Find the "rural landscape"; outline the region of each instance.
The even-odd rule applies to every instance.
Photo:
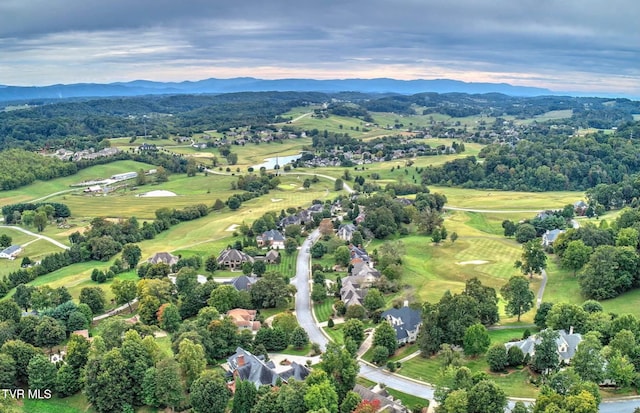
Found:
[[[3,218],[0,228],[0,387],[16,395],[29,391],[32,397],[0,397],[6,412],[141,412],[174,411],[255,413],[288,411],[297,412],[441,411],[446,412],[592,412],[635,408],[640,380],[640,160],[640,103],[634,100],[559,96],[515,97],[498,94],[390,94],[295,92],[208,94],[31,102],[27,107],[8,103],[0,114],[0,202]]]

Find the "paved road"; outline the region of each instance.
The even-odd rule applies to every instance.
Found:
[[[318,228],[311,233],[311,235],[303,243],[298,254],[296,268],[296,277],[290,281],[297,289],[295,301],[295,306],[296,316],[301,327],[303,327],[307,333],[311,342],[318,343],[323,351],[326,347],[328,340],[316,323],[311,310],[310,289],[309,283],[310,279],[310,253],[307,251],[320,236]]]
[[[15,229],[28,235],[36,237],[36,238],[45,240],[61,248],[67,250],[71,248],[49,237],[40,234],[34,233],[21,227],[9,225],[0,225],[0,227],[9,228]]]
[[[541,270],[542,281],[537,294],[537,301],[536,308],[539,308],[542,301],[543,296],[545,288],[546,288],[547,280],[547,274],[545,269]]]
[[[129,304],[124,304],[106,313],[93,317],[93,321],[96,322],[107,318],[117,314],[125,310],[125,309],[129,309]],[[130,303],[131,306],[137,302],[139,298],[134,298]]]

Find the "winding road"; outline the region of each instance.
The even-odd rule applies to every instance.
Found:
[[[296,275],[290,282],[296,286],[295,309],[298,321],[308,334],[310,341],[318,343],[323,350],[329,342],[328,338],[317,324],[312,311],[310,296],[310,256],[309,249],[319,238],[319,230],[315,229],[303,243],[298,254],[296,269]],[[433,400],[434,388],[427,383],[407,378],[387,371],[359,360],[359,376],[371,381],[384,384],[388,387],[425,399]],[[624,398],[610,401],[605,401],[600,404],[599,411],[603,413],[632,413],[635,408],[640,407],[640,398]],[[508,404],[510,410],[518,399],[528,404],[534,403],[533,399],[510,398]],[[543,277],[543,283],[538,293],[538,298],[540,301],[546,282],[546,272]]]
[[[45,240],[61,248],[66,250],[70,249],[70,247],[59,242],[47,236],[42,235],[40,234],[34,233],[21,227],[9,225],[0,225],[0,228],[8,228],[16,230],[37,238]]]

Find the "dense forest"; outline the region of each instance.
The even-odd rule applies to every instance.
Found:
[[[569,135],[549,125],[540,125],[530,129],[525,136],[488,145],[482,149],[477,158],[469,157],[448,162],[441,166],[425,168],[422,175],[424,184],[435,184],[481,188],[492,188],[504,190],[539,191],[570,190],[585,190],[600,184],[618,183],[630,174],[640,172],[640,142],[631,136],[640,136],[640,122],[630,122],[617,129],[614,133],[608,134],[601,132],[584,136]]]

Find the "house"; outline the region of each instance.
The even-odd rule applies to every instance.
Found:
[[[264,261],[269,264],[279,264],[281,259],[280,254],[277,250],[269,250],[264,258]]]
[[[588,208],[588,204],[582,200],[578,201],[573,204],[575,214],[579,216],[584,216]]]
[[[0,251],[0,258],[14,260],[17,256],[22,250],[22,247],[19,245],[12,245]]]
[[[368,255],[368,254],[364,248],[350,244],[348,247],[350,251],[351,260],[350,262],[353,266],[359,262],[366,262],[369,266],[373,267],[373,263]]]
[[[379,403],[379,412],[392,413],[405,413],[410,411],[400,401],[395,399],[383,388],[377,383],[371,390],[359,384],[356,384],[353,390],[356,393],[361,397],[361,400],[365,400],[373,402],[376,401]]]
[[[299,225],[302,223],[301,218],[297,215],[290,215],[280,220],[279,224],[278,224],[280,228],[284,228],[289,225]]]
[[[136,178],[138,174],[136,173],[138,172],[128,172],[124,173],[111,175],[110,179],[116,181],[121,181]]]
[[[167,252],[158,252],[151,257],[147,261],[148,263],[153,264],[163,263],[172,266],[178,262],[179,257],[173,255]]]
[[[556,229],[552,230],[548,230],[543,234],[542,239],[542,245],[545,247],[552,246],[552,245],[560,234],[565,232],[564,230]]]
[[[241,275],[243,276],[236,277],[227,283],[231,285],[237,290],[240,291],[248,291],[252,285],[256,283],[258,279],[257,277],[250,277],[246,275]]]
[[[357,231],[357,227],[353,224],[344,224],[339,226],[337,233],[338,238],[339,238],[345,241],[351,241],[354,232]]]
[[[157,151],[158,149],[155,144],[152,144],[144,143],[138,147],[138,151]]]
[[[321,213],[323,213],[324,209],[324,205],[322,204],[314,204],[306,210],[313,215]]]
[[[568,333],[564,330],[559,330],[556,342],[559,360],[569,364],[571,358],[573,357],[582,339],[581,334],[573,333],[573,329],[572,327]],[[535,345],[540,343],[541,339],[536,335],[532,335],[526,339],[514,342],[510,342],[505,344],[507,350],[511,347],[516,346],[520,348],[525,355],[528,354],[532,357],[535,353]]]
[[[247,380],[251,382],[258,388],[264,385],[274,386],[280,380],[286,383],[291,378],[302,381],[309,375],[310,371],[307,367],[294,362],[285,370],[277,373],[275,364],[271,361],[265,363],[263,355],[256,356],[238,346],[235,354],[229,357],[227,362],[221,366],[233,377],[233,381],[229,386],[235,391],[235,380]]]
[[[93,185],[95,186],[90,186],[84,189],[83,192],[86,193],[98,193],[103,191],[102,187],[99,185]]]
[[[255,320],[257,314],[257,310],[249,310],[238,308],[230,310],[225,315],[232,318],[239,330],[248,330],[255,334],[261,327],[261,322]]]
[[[267,247],[275,249],[283,249],[285,245],[285,238],[278,230],[271,229],[256,237],[258,247]]]
[[[364,297],[366,294],[366,289],[363,289],[355,280],[350,277],[346,277],[341,280],[342,282],[342,286],[340,291],[340,295],[341,301],[343,301],[346,307],[354,305],[362,305]]]
[[[409,307],[405,301],[405,306],[398,309],[394,308],[386,311],[381,314],[381,319],[386,319],[394,328],[396,332],[396,338],[399,345],[402,345],[415,342],[418,334],[419,328],[422,322],[420,312]]]
[[[380,278],[381,274],[378,270],[369,265],[368,262],[361,261],[353,264],[351,270],[350,274],[350,278],[360,285],[364,286],[365,288],[369,288],[376,280]]]
[[[221,251],[218,257],[217,262],[219,266],[234,270],[241,266],[247,262],[253,263],[254,261],[253,257],[250,256],[242,251],[235,249],[228,248],[222,251]]]

